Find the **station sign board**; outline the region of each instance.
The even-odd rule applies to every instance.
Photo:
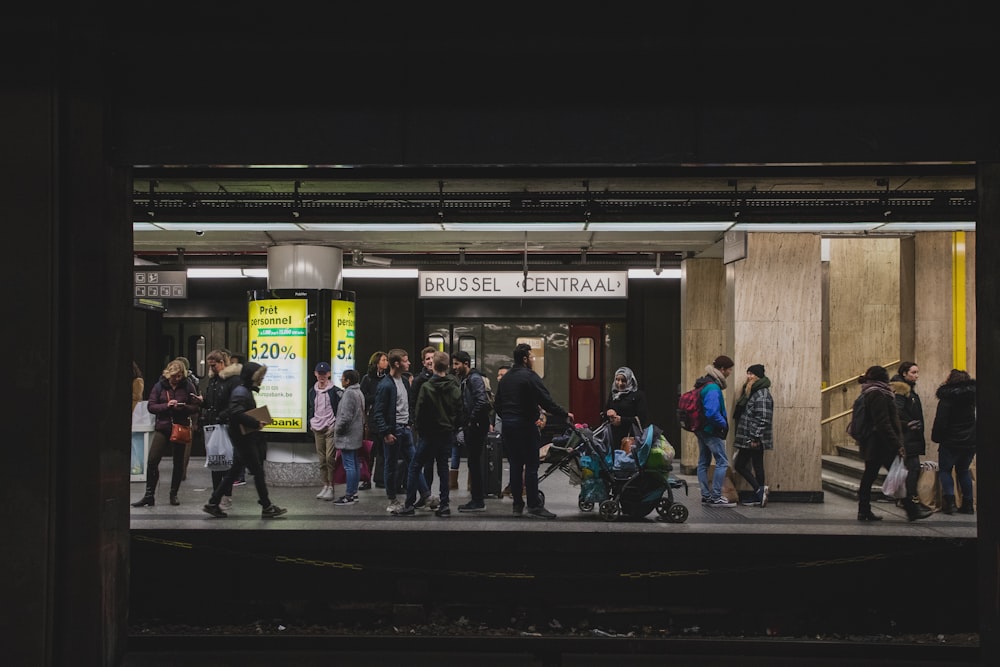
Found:
[[[550,298],[571,299],[576,298],[625,299],[628,295],[628,271],[529,271],[526,276],[524,272],[420,271],[419,276],[419,298]]]
[[[187,299],[187,271],[175,271],[153,270],[146,268],[135,268],[134,273],[134,299]]]

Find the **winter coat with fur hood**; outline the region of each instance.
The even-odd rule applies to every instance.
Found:
[[[957,449],[976,449],[976,381],[971,379],[967,381],[943,384],[937,390],[936,395],[939,400],[932,430],[932,440],[946,447]]]
[[[895,402],[902,431],[904,447],[908,456],[921,455],[926,454],[926,446],[924,432],[923,414],[921,400],[914,387],[900,376],[896,374],[889,383],[895,395]],[[916,426],[909,425],[916,421]]]
[[[204,400],[200,420],[201,424],[224,424],[228,422],[229,413],[228,408],[232,391],[241,384],[240,375],[243,366],[237,362],[227,366],[217,374],[212,368],[203,395]]]

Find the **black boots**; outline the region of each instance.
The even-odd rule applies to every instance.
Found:
[[[974,513],[973,503],[971,501],[963,499],[962,505],[957,508],[957,512],[960,514],[973,515]]]
[[[873,514],[870,509],[866,510],[859,510],[857,517],[857,521],[881,521],[883,517]]]
[[[947,515],[951,515],[954,514],[956,508],[955,503],[955,495],[942,495],[942,512]]]
[[[171,493],[169,497],[169,501],[171,506],[176,506],[180,505],[178,498],[176,493]]]
[[[929,517],[933,512],[929,509],[924,507],[919,503],[919,499],[915,497],[904,499],[904,508],[906,512],[908,521],[915,521]]]
[[[132,507],[138,508],[148,506],[155,506],[155,498],[150,495],[145,495],[138,501],[131,504]]]

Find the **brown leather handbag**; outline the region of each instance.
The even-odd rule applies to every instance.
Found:
[[[173,423],[169,440],[174,443],[188,445],[192,443],[192,428],[188,425]],[[167,392],[168,400],[171,398],[169,392]]]

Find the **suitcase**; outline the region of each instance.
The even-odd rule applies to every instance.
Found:
[[[487,436],[482,460],[483,474],[483,491],[485,497],[501,498],[502,494],[503,458],[503,448],[500,433],[490,432]]]

